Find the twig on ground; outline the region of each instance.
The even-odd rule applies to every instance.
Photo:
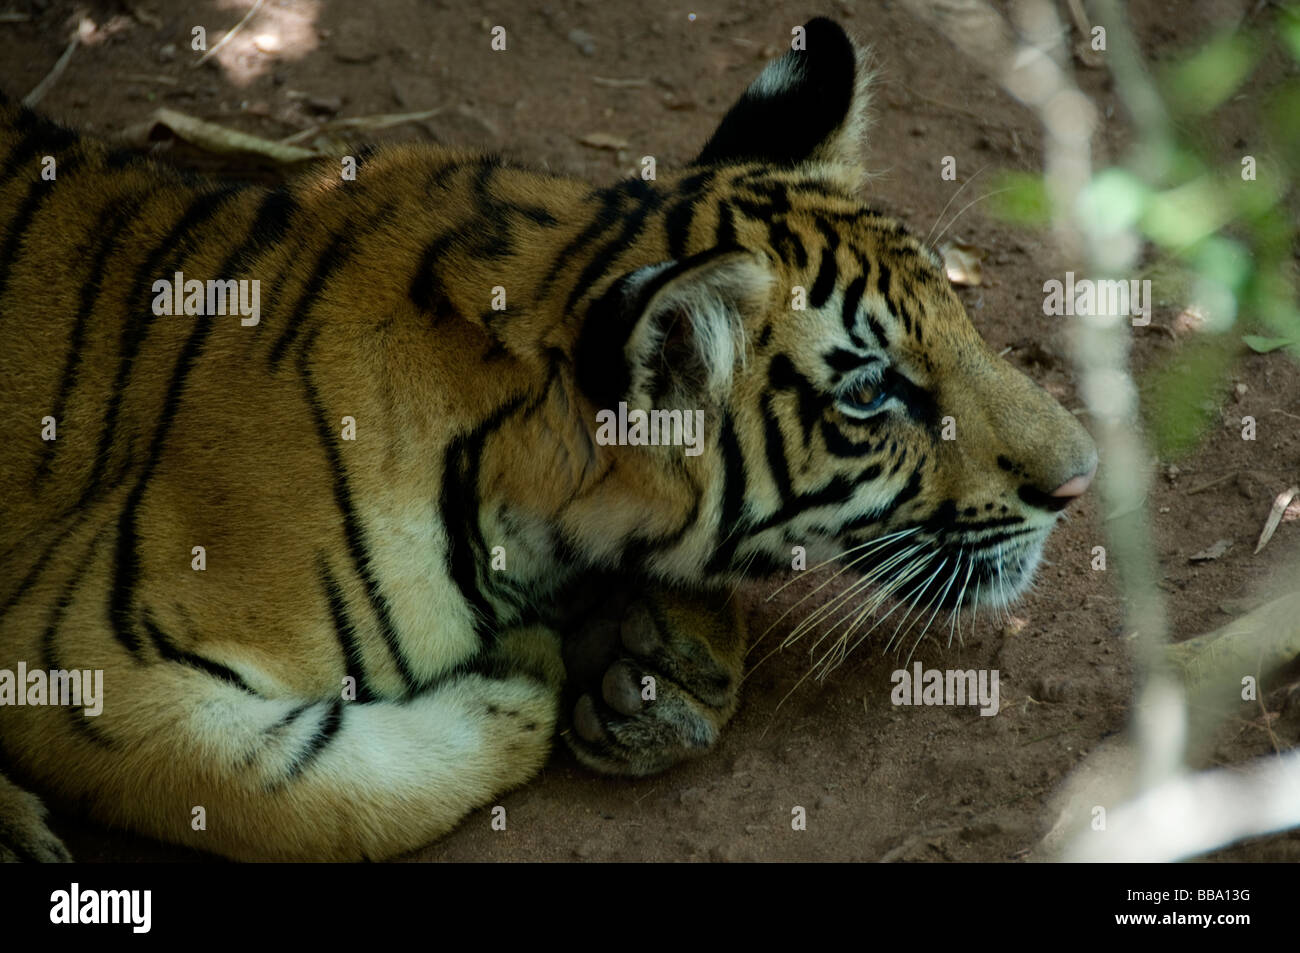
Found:
[[[192,64],[192,68],[196,68],[202,65],[219,51],[235,36],[258,11],[262,5],[263,0],[257,0],[240,21],[200,58]]]
[[[73,35],[62,53],[50,71],[32,91],[22,100],[22,104],[29,108],[33,108],[37,105],[66,69],[81,39],[81,29],[80,25]]]

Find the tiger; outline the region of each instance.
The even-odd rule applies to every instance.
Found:
[[[581,764],[601,773],[644,776],[709,750],[737,707],[749,636],[736,585],[789,573],[794,546],[818,561],[854,557],[897,595],[951,608],[1014,598],[1029,585],[1054,522],[1095,476],[1097,449],[1077,418],[982,341],[934,250],[863,200],[869,173],[862,158],[873,76],[870,54],[835,22],[819,17],[741,93],[690,164],[600,187],[500,156],[399,143],[359,152],[351,177],[331,160],[274,187],[194,176],[66,129],[6,100],[0,110],[0,316],[3,404],[0,416],[0,680],[0,845],[7,860],[67,860],[44,803],[83,812],[94,822],[241,861],[387,859],[427,844],[541,769],[557,733]],[[58,696],[30,705],[32,672],[103,673],[97,714]],[[258,279],[259,309],[209,308],[203,287]],[[679,438],[674,411],[699,422],[692,447]],[[647,440],[643,422],[656,413],[669,439]]]

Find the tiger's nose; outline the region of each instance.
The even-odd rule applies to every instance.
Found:
[[[1050,496],[1070,500],[1082,495],[1089,487],[1096,473],[1098,463],[1094,462],[1089,471],[1085,474],[1075,476],[1065,482],[1051,492]]]

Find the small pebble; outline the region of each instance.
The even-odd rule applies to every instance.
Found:
[[[575,28],[569,31],[567,38],[570,42],[577,46],[582,54],[586,56],[594,56],[596,51],[595,37],[583,30]]]

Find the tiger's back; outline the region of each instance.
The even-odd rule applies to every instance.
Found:
[[[7,503],[0,548],[5,585],[0,610],[2,669],[103,671],[108,699],[103,716],[51,726],[38,708],[6,707],[3,738],[7,754],[44,785],[61,788],[64,772],[93,773],[104,789],[107,819],[138,826],[150,814],[155,832],[179,840],[190,823],[178,805],[156,803],[175,759],[217,760],[235,753],[250,761],[283,734],[291,742],[271,756],[259,785],[296,775],[340,726],[350,677],[357,702],[413,697],[480,652],[479,623],[461,591],[473,587],[478,530],[470,474],[443,481],[444,463],[461,470],[478,464],[464,443],[500,405],[543,400],[545,379],[478,327],[444,317],[451,297],[481,286],[483,233],[471,224],[484,215],[461,181],[500,177],[498,196],[536,181],[489,158],[427,151],[385,153],[353,183],[325,173],[277,191],[197,182],[84,140],[10,105],[3,114],[5,257],[0,282],[0,314],[14,344],[0,358],[6,389],[0,489]],[[188,281],[260,281],[260,315],[161,314],[154,284],[179,272]],[[203,719],[240,696],[269,703],[243,739],[228,730],[175,735],[185,750],[166,750],[151,714],[170,703]],[[415,276],[434,238],[466,228],[445,281],[436,290],[390,281],[396,271]],[[153,746],[153,774],[122,771],[120,751]],[[472,580],[456,580],[445,569],[454,546]],[[254,844],[269,833],[243,818],[239,839]],[[219,765],[205,805],[221,813]],[[396,205],[392,196],[431,194],[437,203]],[[551,205],[563,199],[566,182],[548,184]],[[541,705],[532,720],[550,724],[553,705]],[[514,775],[519,768],[506,764],[486,771]]]

